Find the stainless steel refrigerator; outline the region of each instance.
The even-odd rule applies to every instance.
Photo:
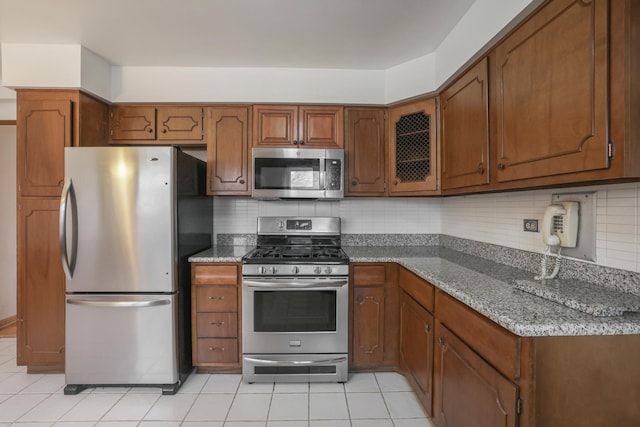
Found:
[[[166,395],[175,393],[191,372],[190,301],[190,282],[189,255],[211,246],[213,200],[206,196],[206,164],[174,147],[71,147],[65,149],[65,179],[60,206],[60,240],[63,268],[66,274],[65,303],[65,394],[75,394],[89,386],[159,386]]]

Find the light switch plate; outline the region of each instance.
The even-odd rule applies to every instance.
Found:
[[[596,192],[580,192],[578,193],[566,193],[552,194],[552,204],[556,204],[564,201],[575,201],[580,203],[579,210],[579,218],[577,244],[576,248],[562,248],[562,255],[572,258],[596,262]]]

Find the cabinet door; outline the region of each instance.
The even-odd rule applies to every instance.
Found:
[[[345,113],[345,135],[346,177],[346,196],[364,196],[385,195],[385,109],[364,109],[346,108]]]
[[[249,128],[250,114],[249,107],[213,107],[208,109],[207,138],[208,194],[217,195],[251,195],[250,174],[250,163]]]
[[[200,107],[157,107],[157,114],[158,131],[157,140],[186,140],[201,141],[203,138],[203,109]]]
[[[608,168],[607,95],[608,2],[604,0],[579,1],[571,0],[551,1],[495,49],[495,98],[497,157],[495,167],[496,179],[501,182],[534,177],[541,177]]]
[[[299,145],[311,148],[321,148],[336,149],[343,148],[343,107],[325,106],[302,106],[299,110]]]
[[[59,202],[58,198],[27,198],[19,197],[17,224],[18,231],[17,248],[18,263],[17,314],[17,365],[27,365],[33,367],[48,367],[60,369],[64,366],[64,323],[65,319],[64,296],[64,274],[62,268],[58,234]]]
[[[441,94],[442,128],[441,134],[442,154],[442,189],[459,188],[487,184],[489,183],[488,164],[489,135],[487,59],[485,58],[455,82]]]
[[[403,291],[400,296],[400,366],[414,388],[418,397],[427,411],[431,416],[432,396],[433,362],[433,316]]]
[[[298,106],[257,105],[253,106],[253,146],[264,147],[295,147],[298,142]]]
[[[353,354],[352,359],[354,365],[359,367],[372,366],[378,366],[382,365],[384,360],[385,322],[385,289],[381,286],[375,287],[355,287],[353,293],[354,297],[353,320]]]
[[[18,194],[21,196],[59,196],[64,178],[64,147],[72,146],[72,100],[19,100],[18,105],[17,128],[17,172]]]
[[[113,106],[110,113],[111,119],[111,128],[110,133],[113,140],[156,140],[156,108],[152,106]]]
[[[389,109],[390,122],[389,129],[389,178],[390,182],[389,195],[415,195],[424,194],[437,189],[436,146],[436,129],[435,99],[422,101]]]
[[[434,366],[434,394],[433,421],[437,427],[514,427],[518,425],[517,407],[518,393],[517,387],[509,381],[445,327],[436,322],[436,337],[437,341]]]

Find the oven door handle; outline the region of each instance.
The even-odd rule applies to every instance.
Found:
[[[244,360],[251,363],[259,365],[282,366],[311,366],[331,364],[341,363],[347,361],[347,357],[343,357],[333,358],[321,360],[304,360],[286,361],[282,361],[263,359],[259,359],[248,357],[244,357]]]
[[[295,288],[312,288],[316,289],[327,288],[340,288],[348,284],[348,280],[324,281],[290,281],[286,280],[280,281],[264,281],[243,279],[243,284],[255,288],[268,288],[272,289],[276,288],[280,289]]]

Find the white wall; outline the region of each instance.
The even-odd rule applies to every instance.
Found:
[[[384,72],[379,70],[294,69],[288,68],[205,68],[183,67],[113,67],[111,75],[111,101],[116,102],[239,102],[340,103],[379,104],[384,103]]]
[[[346,234],[423,234],[440,233],[440,216],[439,212],[441,200],[432,198],[352,198],[339,201],[266,201],[244,198],[216,197],[214,203],[214,234],[256,234],[257,216],[337,216],[342,218],[342,232]]]
[[[16,315],[16,210],[16,126],[0,125],[0,250],[0,321]]]
[[[340,201],[262,201],[244,198],[232,198],[216,197],[214,204],[214,233],[256,233],[256,217],[274,215],[299,215],[340,216],[343,222],[343,233],[368,234],[405,233],[422,234],[439,233],[513,248],[542,253],[544,249],[540,233],[523,232],[523,219],[538,219],[541,223],[545,208],[551,203],[551,194],[596,191],[597,202],[596,245],[596,264],[621,269],[640,272],[640,183],[615,185],[527,191],[437,198],[351,198]]]
[[[541,253],[544,249],[540,234],[524,232],[522,220],[526,218],[542,219],[546,206],[551,204],[551,195],[555,193],[568,193],[584,191],[596,191],[597,202],[596,213],[596,264],[616,268],[640,272],[640,183],[615,185],[543,190],[443,198],[441,212],[441,233],[474,240]]]

